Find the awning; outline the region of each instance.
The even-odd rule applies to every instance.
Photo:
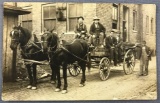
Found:
[[[4,13],[7,14],[21,15],[28,14],[32,12],[25,10],[20,7],[17,7],[8,5],[4,5]]]

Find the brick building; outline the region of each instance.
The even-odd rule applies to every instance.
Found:
[[[88,32],[93,21],[93,17],[97,15],[100,19],[100,21],[106,28],[106,34],[108,34],[110,30],[120,31],[121,33],[121,37],[124,38],[123,35],[126,30],[126,34],[127,36],[126,41],[136,43],[134,42],[139,42],[142,40],[146,40],[148,45],[152,47],[154,50],[156,47],[155,39],[156,37],[156,32],[155,28],[156,20],[156,6],[153,4],[132,4],[110,3],[62,3],[36,2],[38,3],[30,2],[18,2],[17,5],[32,12],[31,14],[25,15],[19,17],[19,22],[21,22],[23,27],[25,27],[29,29],[37,34],[41,34],[44,29],[44,27],[50,30],[54,28],[55,30],[59,35],[66,32],[72,32],[77,22],[77,21],[76,17],[81,16],[85,17],[85,21],[84,21],[87,26]],[[60,11],[63,15],[63,19],[59,18],[60,14],[59,16]]]

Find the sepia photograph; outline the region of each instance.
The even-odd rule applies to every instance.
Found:
[[[3,27],[2,68],[2,101],[68,101],[99,100],[157,100],[157,69],[156,46],[156,4],[116,3],[94,2],[90,3],[76,2],[3,2]]]

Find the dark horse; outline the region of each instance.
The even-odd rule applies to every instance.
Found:
[[[86,79],[85,75],[85,71],[87,62],[87,56],[89,48],[89,47],[86,41],[78,39],[75,40],[71,43],[63,42],[63,43],[60,47],[59,43],[59,39],[56,34],[47,32],[49,33],[44,33],[42,37],[41,38],[43,49],[43,50],[45,53],[48,52],[50,58],[50,62],[53,66],[54,64],[54,69],[55,69],[58,82],[55,91],[57,92],[61,90],[60,70],[60,66],[62,66],[63,70],[64,86],[62,92],[63,93],[67,93],[67,86],[68,88],[67,79],[67,65],[70,64],[75,63],[75,61],[79,63],[77,64],[81,67],[82,71],[82,76],[79,87],[80,86],[84,86],[85,84]]]
[[[41,43],[36,43],[36,42],[31,40],[32,35],[29,31],[29,30],[24,28],[20,26],[15,26],[11,32],[10,31],[11,43],[10,47],[12,50],[16,50],[18,45],[20,44],[22,58],[25,59],[34,60],[39,61],[48,60],[48,55],[43,53],[41,47]],[[26,66],[28,73],[30,81],[28,86],[26,87],[29,89],[35,89],[37,88],[36,83],[37,85],[36,73],[36,69],[37,63],[33,63],[31,64],[26,64]],[[55,81],[56,78],[55,77],[53,70],[52,71],[52,73],[51,80]],[[51,69],[52,69],[52,65],[50,65]]]

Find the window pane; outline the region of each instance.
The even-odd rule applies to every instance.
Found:
[[[74,31],[74,29],[77,23],[77,19],[75,18],[71,19],[69,19],[69,31]]]
[[[45,6],[47,7],[43,7],[43,17],[45,18],[49,18],[49,6]]]
[[[83,16],[83,4],[82,3],[78,3],[77,6],[77,16]]]
[[[44,20],[44,27],[48,30],[52,30],[54,27],[56,30],[56,20]]]
[[[118,11],[117,13],[118,9],[119,8],[115,7],[115,20],[117,20],[118,16],[117,18]]]
[[[31,32],[32,32],[32,21],[23,21],[22,24],[23,27],[27,29]]]
[[[77,15],[76,10],[76,5],[74,4],[69,4],[69,17],[76,17],[76,13]]]
[[[49,18],[56,18],[56,7],[54,6],[50,6],[50,14]]]
[[[118,6],[113,5],[112,12],[112,18],[113,20],[117,20],[118,18]]]
[[[117,21],[113,21],[112,24],[112,29],[117,29]]]
[[[32,31],[32,21],[28,21],[28,31],[29,29],[31,33]]]
[[[28,29],[28,25],[26,21],[23,21],[22,24],[23,27],[27,29]]]

